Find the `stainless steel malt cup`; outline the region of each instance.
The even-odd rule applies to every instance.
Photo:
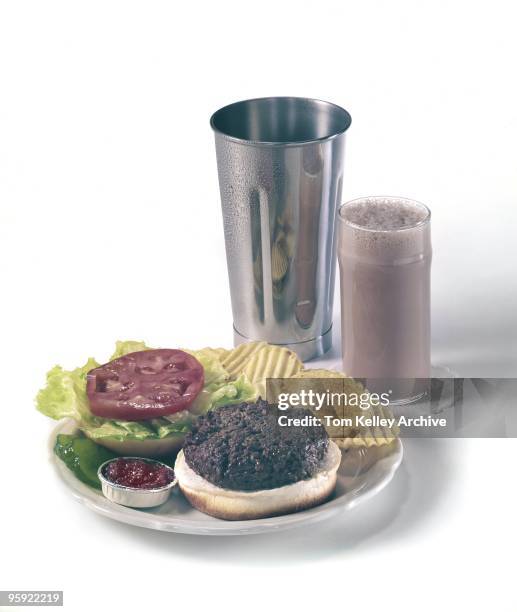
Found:
[[[330,348],[336,253],[336,218],[342,190],[345,134],[352,119],[343,108],[327,102],[312,99],[289,97],[271,97],[236,102],[215,112],[211,119],[215,139],[234,327],[235,344],[253,340],[262,340],[292,348],[304,361],[322,354]]]

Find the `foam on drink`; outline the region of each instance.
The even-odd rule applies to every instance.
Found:
[[[415,201],[399,198],[384,198],[372,197],[353,201],[340,208],[340,216],[346,227],[342,228],[343,236],[340,246],[348,255],[367,260],[377,260],[386,264],[414,257],[430,250],[430,241],[429,232],[422,231],[422,225],[426,223],[430,216],[430,210],[425,206]]]
[[[342,208],[342,216],[348,221],[363,228],[385,231],[390,230],[396,230],[413,227],[426,219],[428,215],[428,209],[423,205],[413,201],[401,199],[387,198],[365,198],[360,200],[352,202]]]

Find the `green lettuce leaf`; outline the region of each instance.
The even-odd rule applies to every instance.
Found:
[[[101,365],[91,358],[81,367],[68,371],[57,365],[47,373],[47,385],[36,396],[36,405],[38,410],[53,419],[71,418],[75,420],[80,428],[92,440],[111,439],[121,441],[129,439],[136,440],[160,439],[173,435],[183,435],[190,431],[197,415],[217,406],[254,400],[257,396],[257,390],[244,375],[233,381],[218,359],[216,352],[209,349],[203,349],[199,351],[187,351],[198,359],[204,368],[205,383],[203,389],[189,409],[166,417],[137,422],[106,419],[94,415],[90,412],[86,389],[86,375],[92,369]],[[110,361],[131,352],[149,349],[143,342],[130,341],[122,342],[118,341]]]
[[[56,420],[67,417],[71,417],[78,421],[94,418],[90,411],[86,391],[86,375],[92,369],[101,365],[92,358],[89,358],[85,365],[70,371],[65,370],[59,366],[55,366],[47,374],[47,386],[37,393],[36,402],[37,409],[44,414]]]
[[[256,387],[249,381],[245,375],[241,375],[235,380],[220,381],[206,385],[194,401],[189,410],[195,414],[202,414],[209,410],[223,405],[238,404],[244,402],[253,401],[257,399],[258,393]]]
[[[204,388],[196,398],[189,409],[194,414],[201,414],[209,410],[223,405],[240,403],[246,401],[251,401],[257,398],[257,389],[249,381],[245,375],[241,375],[236,380],[232,380],[229,374],[220,361],[217,352],[210,348],[207,348],[196,351],[187,351],[195,357],[203,365],[205,377]]]
[[[150,350],[151,348],[141,341],[117,341],[115,351],[110,357],[108,361],[111,361],[115,359],[123,356],[129,353],[146,350]]]
[[[228,380],[231,377],[221,363],[216,352],[209,348],[205,348],[197,351],[193,351],[186,349],[181,349],[192,355],[200,362],[204,369],[204,382],[205,386],[218,383],[221,383]]]
[[[103,419],[94,416],[95,421],[85,421],[83,420],[78,422],[80,429],[85,432],[90,439],[97,440],[108,439],[122,441],[130,439],[135,440],[161,439],[171,435],[183,435],[190,430],[194,417],[188,414],[182,415],[182,421],[177,421],[171,422],[164,418],[145,421],[127,421]]]

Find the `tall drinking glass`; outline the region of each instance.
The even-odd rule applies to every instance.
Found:
[[[430,375],[430,279],[431,259],[430,210],[423,204],[409,199],[386,197],[370,197],[351,201],[341,206],[339,213],[338,257],[340,272],[343,362],[344,371],[355,378],[366,379],[366,387],[372,392],[390,392],[391,402],[400,404],[415,401],[425,393]]]

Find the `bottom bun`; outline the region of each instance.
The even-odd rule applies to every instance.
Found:
[[[97,439],[91,438],[94,442],[105,447],[114,452],[121,455],[151,458],[175,455],[179,451],[183,444],[185,436],[177,434],[160,439],[140,440],[132,440],[120,441],[112,439]],[[89,437],[88,432],[84,430],[84,434]]]
[[[243,520],[263,518],[296,512],[316,506],[327,500],[333,492],[336,484],[337,473],[342,457],[340,449],[334,442],[329,441],[328,451],[317,474],[310,479],[276,488],[256,491],[239,491],[222,488],[211,483],[192,470],[186,462],[183,451],[178,454],[174,469],[180,489],[192,505],[202,512],[218,518],[229,520]]]

